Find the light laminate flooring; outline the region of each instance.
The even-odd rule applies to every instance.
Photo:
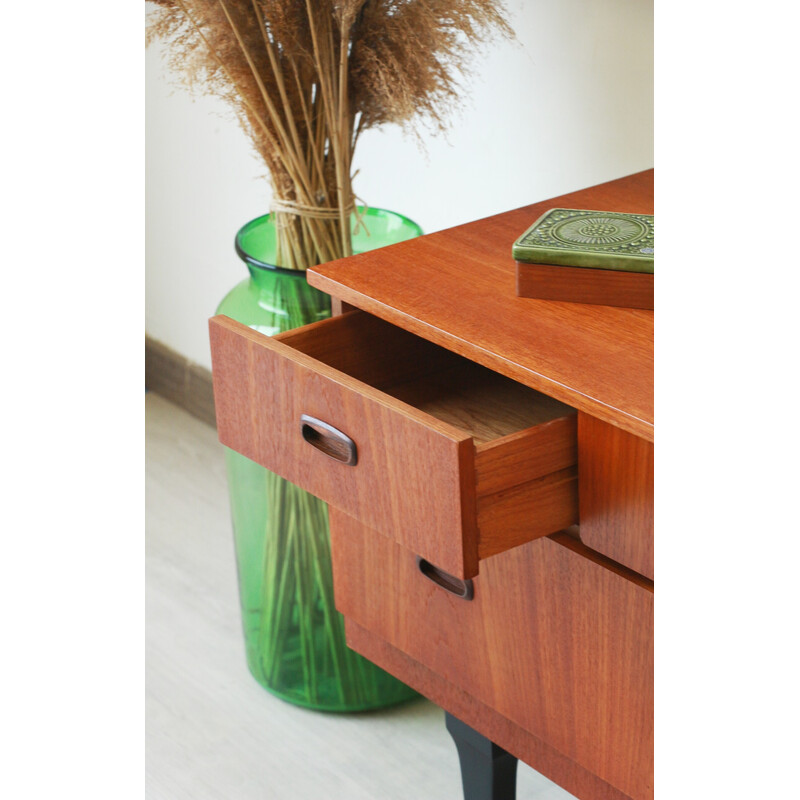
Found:
[[[386,711],[352,715],[321,714],[290,705],[265,692],[247,672],[238,609],[234,558],[222,448],[217,441],[216,431],[155,394],[146,393],[146,796],[148,800],[409,800],[460,800],[462,795],[456,750],[444,726],[444,712],[425,699]],[[518,800],[569,800],[573,797],[522,763],[518,772]]]

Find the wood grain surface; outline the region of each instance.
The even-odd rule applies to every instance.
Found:
[[[477,507],[479,538],[478,545],[478,556],[481,560],[568,527],[578,522],[579,516],[577,467],[570,467],[497,493],[477,498]]]
[[[331,528],[336,604],[344,616],[386,641],[614,787],[634,799],[652,797],[653,739],[653,583],[587,549],[579,540],[563,533],[540,539],[481,562],[481,573],[474,581],[474,599],[468,601],[450,594],[420,573],[413,554],[346,515],[331,510]]]
[[[551,206],[653,214],[653,171],[651,170],[385,248],[314,267],[308,274],[309,283],[352,305],[359,307],[596,417],[652,441],[653,437],[653,311],[538,300],[516,296],[516,265],[511,253],[512,243]]]
[[[346,638],[349,646],[392,674],[402,676],[404,681],[427,698],[482,733],[488,738],[578,798],[589,800],[630,800],[630,796],[611,785],[492,708],[368,630],[349,619],[345,619]]]
[[[654,448],[653,444],[585,414],[579,413],[578,418],[580,509],[580,538],[587,546],[650,578],[654,579]]]
[[[650,274],[588,268],[568,267],[517,262],[517,295],[522,297],[653,310],[654,306],[654,275]]]
[[[351,311],[341,317],[325,320],[281,333],[272,338],[299,352],[304,354],[323,364],[382,391],[393,384],[409,382],[432,373],[437,373],[463,361],[444,349],[368,314],[358,311]]]
[[[485,496],[541,477],[573,465],[577,463],[577,414],[566,413],[557,418],[541,422],[530,428],[505,436],[501,439],[476,446],[476,460],[477,496]]]

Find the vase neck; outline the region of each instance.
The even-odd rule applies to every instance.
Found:
[[[249,261],[245,261],[246,265],[250,274],[251,278],[256,285],[262,288],[268,288],[274,286],[276,282],[285,281],[295,281],[299,280],[305,282],[305,271],[301,270],[291,270],[273,267],[269,268],[258,266]]]

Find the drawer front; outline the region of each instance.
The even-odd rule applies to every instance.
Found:
[[[454,574],[467,575],[477,573],[474,447],[470,436],[288,346],[278,337],[266,337],[225,317],[212,319],[211,334],[214,387],[219,439],[224,444],[379,531],[392,536]],[[357,463],[349,464],[328,455],[304,437],[302,416],[307,415],[344,433],[355,445]],[[339,327],[338,318],[315,325]]]
[[[376,635],[634,799],[652,797],[653,738],[653,585],[592,553],[566,533],[539,539],[482,562],[480,575],[474,579],[472,600],[460,598],[424,575],[415,555],[343,514],[331,512],[331,524],[336,604],[347,618]]]
[[[588,415],[581,413],[578,418],[580,507],[580,539],[589,547],[650,579],[654,579],[654,444]]]

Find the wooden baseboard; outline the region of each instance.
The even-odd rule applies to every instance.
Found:
[[[216,427],[216,421],[211,372],[146,335],[145,352],[145,385],[147,389],[164,397],[194,416],[212,426]]]

